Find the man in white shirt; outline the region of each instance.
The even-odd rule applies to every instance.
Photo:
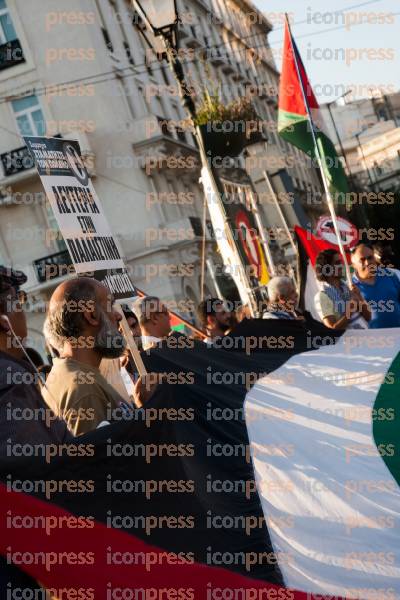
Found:
[[[297,320],[302,319],[296,313],[296,309],[298,301],[298,295],[293,281],[288,277],[277,276],[272,278],[269,282],[267,287],[269,300],[268,309],[263,315],[262,319],[274,319]]]

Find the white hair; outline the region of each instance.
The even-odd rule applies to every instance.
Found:
[[[272,304],[278,302],[280,297],[287,298],[295,287],[293,282],[291,278],[283,276],[278,276],[272,278],[267,285],[269,300]]]

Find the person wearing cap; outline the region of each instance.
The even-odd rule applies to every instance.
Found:
[[[37,387],[38,375],[30,366],[22,349],[27,337],[27,328],[26,317],[22,306],[25,294],[19,288],[28,280],[24,273],[0,265],[0,468],[6,471],[18,444],[18,454],[24,446],[64,444],[73,440],[67,429],[66,424],[57,418],[44,402]],[[45,592],[32,578],[11,564],[7,564],[6,559],[0,556],[0,588],[11,597],[22,590],[30,597],[42,597]]]
[[[0,448],[0,461],[5,457],[5,448],[8,439],[13,443],[62,443],[71,437],[63,421],[56,418],[54,414],[45,404],[37,388],[39,377],[31,367],[26,358],[23,348],[27,335],[27,328],[26,317],[22,305],[25,294],[19,288],[28,280],[24,273],[0,265]],[[24,419],[22,415],[30,413],[35,414],[36,418]]]
[[[373,247],[367,243],[361,242],[351,249],[351,258],[353,267],[355,271],[353,278],[353,282],[357,286],[368,305],[372,315],[369,325],[371,329],[382,328],[391,328],[400,327],[400,281],[388,269],[378,265],[374,253]]]

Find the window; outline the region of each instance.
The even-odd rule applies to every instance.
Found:
[[[19,131],[22,136],[44,136],[46,132],[46,123],[38,99],[34,94],[17,100],[12,101],[12,105],[18,128]]]
[[[0,0],[0,44],[4,44],[10,41],[16,40],[17,37],[5,0]]]
[[[48,201],[46,199],[45,206],[46,216],[47,220],[48,228],[52,233],[52,239],[56,239],[56,244],[58,251],[63,251],[68,250],[62,235],[59,229],[57,221],[55,217],[52,209]]]

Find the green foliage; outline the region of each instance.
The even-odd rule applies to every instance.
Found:
[[[210,95],[209,89],[204,89],[201,102],[197,109],[197,116],[195,124],[200,126],[212,122],[222,123],[226,121],[244,121],[257,120],[257,115],[251,101],[247,98],[239,98],[227,105],[222,104],[218,91],[214,90]]]

